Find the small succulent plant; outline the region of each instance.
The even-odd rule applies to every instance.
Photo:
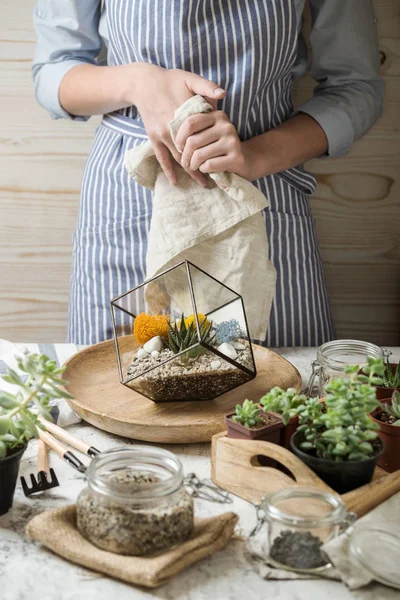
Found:
[[[386,359],[384,372],[382,373],[383,385],[384,387],[393,389],[400,388],[400,361],[393,373],[388,356]]]
[[[168,347],[175,355],[190,348],[199,342],[198,334],[195,321],[191,321],[188,326],[183,314],[181,318],[178,322],[172,324],[168,322]],[[212,327],[212,323],[205,317],[200,323],[200,340],[210,345],[214,342],[215,333]],[[206,350],[202,346],[198,346],[189,350],[182,355],[181,361],[185,363],[196,358]]]
[[[307,397],[304,395],[299,395],[293,387],[285,391],[278,387],[274,387],[265,395],[260,399],[260,403],[264,406],[264,412],[271,411],[281,414],[284,425],[288,424],[291,418],[298,414],[298,407],[304,405],[307,401]]]
[[[229,343],[238,339],[241,335],[241,328],[239,323],[235,318],[230,320],[224,321],[216,326],[215,331],[215,340],[218,345],[225,343]]]
[[[273,410],[285,408],[285,420],[296,414],[300,417],[298,431],[303,431],[303,440],[299,447],[307,452],[313,452],[319,457],[335,461],[361,460],[372,456],[374,452],[372,443],[377,437],[378,426],[368,415],[380,405],[376,398],[376,390],[374,386],[382,385],[382,377],[385,367],[382,359],[368,358],[368,363],[364,368],[362,374],[358,374],[359,366],[349,366],[345,368],[346,378],[333,378],[326,387],[327,396],[322,404],[317,397],[307,400],[305,396],[298,395],[291,389],[285,391],[279,388],[275,388],[261,400],[265,410]]]
[[[382,406],[383,410],[391,416],[397,419],[392,425],[400,427],[400,392],[396,390],[393,394],[391,404],[383,404]]]
[[[73,398],[64,390],[59,388],[67,382],[60,378],[65,368],[58,368],[56,362],[43,355],[31,353],[26,353],[21,357],[16,357],[19,370],[22,371],[22,376],[9,367],[2,379],[6,382],[15,386],[15,393],[0,391],[0,458],[3,458],[25,444],[31,437],[38,437],[38,428],[42,428],[37,418],[40,414],[46,419],[52,421],[50,413],[50,400],[61,398]]]
[[[253,427],[260,423],[261,421],[259,414],[260,410],[256,404],[250,400],[246,399],[242,405],[236,405],[235,414],[232,418],[232,420],[248,428]]]
[[[368,357],[368,364],[363,370],[363,374],[358,374],[359,366],[346,366],[345,373],[350,377],[342,378],[333,378],[326,387],[327,395],[323,404],[316,399],[310,399],[306,404],[298,407],[300,425],[297,431],[303,431],[304,440],[299,447],[306,451],[315,451],[318,456],[329,460],[338,461],[360,460],[368,458],[374,454],[374,449],[372,443],[377,437],[378,425],[370,418],[369,413],[379,406],[376,396],[375,385],[381,385],[384,368],[383,360]]]

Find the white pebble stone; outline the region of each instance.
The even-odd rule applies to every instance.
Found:
[[[158,359],[160,355],[160,352],[156,350],[155,350],[151,352],[151,357],[155,359]]]
[[[233,345],[236,350],[245,350],[246,346],[240,342],[235,342]]]
[[[149,354],[150,354],[154,351],[156,351],[160,352],[163,348],[163,342],[160,336],[156,336],[152,338],[149,341],[144,344],[143,349]]]
[[[237,358],[237,353],[234,347],[230,344],[226,342],[218,346],[218,351],[232,359],[232,360]]]
[[[218,370],[221,366],[221,361],[219,360],[214,360],[216,361],[212,361],[210,367],[214,370]]]
[[[142,360],[148,356],[148,352],[147,352],[142,348],[138,350],[137,354],[137,358],[140,362]]]

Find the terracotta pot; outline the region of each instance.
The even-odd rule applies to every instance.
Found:
[[[299,424],[299,418],[300,417],[296,416],[291,418],[288,424],[283,426],[280,433],[280,438],[279,445],[287,449],[291,450],[290,441],[297,429]],[[273,414],[280,418],[280,415],[271,411],[270,414]]]
[[[256,428],[250,429],[232,420],[231,417],[236,413],[232,413],[225,416],[225,423],[227,427],[227,437],[236,439],[253,440],[266,441],[280,445],[281,432],[284,426],[280,416],[273,414],[275,420],[270,424]],[[263,466],[275,468],[277,467],[277,462],[271,458],[258,454],[257,459],[260,465]]]
[[[388,388],[379,386],[375,386],[376,388],[376,396],[379,401],[389,398],[390,398],[395,390],[396,389],[400,391],[400,388]],[[393,374],[396,370],[399,363],[390,363],[390,366]],[[363,373],[362,372],[362,369],[360,369],[359,374]]]
[[[266,441],[278,444],[280,443],[280,434],[283,424],[279,415],[274,415],[275,421],[272,423],[262,426],[250,429],[232,420],[231,418],[236,413],[232,413],[225,416],[225,423],[227,427],[227,437],[235,439],[258,440]]]
[[[291,450],[290,443],[291,438],[296,431],[299,423],[299,416],[294,416],[290,420],[287,426],[283,425],[281,430],[280,435],[279,445],[287,449]],[[266,411],[268,412],[263,414],[270,414],[275,416],[281,420],[281,415],[273,411]],[[259,406],[261,411],[264,412],[264,407],[260,402]]]
[[[400,469],[400,426],[391,425],[383,422],[375,417],[381,408],[377,407],[370,416],[380,427],[378,434],[384,445],[384,451],[377,464],[387,472],[393,472]],[[386,398],[380,401],[385,404],[391,404],[391,398]]]

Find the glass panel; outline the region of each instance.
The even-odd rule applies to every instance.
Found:
[[[221,307],[239,298],[238,294],[228,288],[189,262],[188,267],[194,295],[197,312],[207,315],[214,312]]]

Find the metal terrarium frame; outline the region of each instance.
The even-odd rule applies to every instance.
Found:
[[[143,375],[141,374],[136,375],[128,379],[124,378],[122,368],[118,343],[118,336],[114,310],[120,310],[135,319],[137,315],[118,304],[119,300],[143,288],[150,283],[162,277],[168,273],[184,265],[185,266],[189,290],[191,299],[198,337],[199,342],[163,361],[163,365],[175,360],[192,349],[201,346],[205,348],[223,360],[228,362],[249,376],[249,380],[253,379],[257,376],[257,371],[249,331],[248,323],[242,296],[226,285],[190,261],[184,260],[169,268],[114,298],[110,301],[114,341],[120,380],[121,383],[130,389],[132,389],[128,384]],[[253,371],[222,353],[216,348],[201,340],[201,336],[200,325],[198,317],[197,307],[190,266],[202,273],[207,277],[211,279],[230,292],[235,295],[235,299],[218,306],[219,310],[239,300],[241,305],[246,331],[249,336],[249,348],[254,369]],[[216,398],[239,386],[235,386],[215,396]],[[158,368],[158,364],[145,371],[148,373]],[[204,315],[208,316],[214,311],[210,311]]]

